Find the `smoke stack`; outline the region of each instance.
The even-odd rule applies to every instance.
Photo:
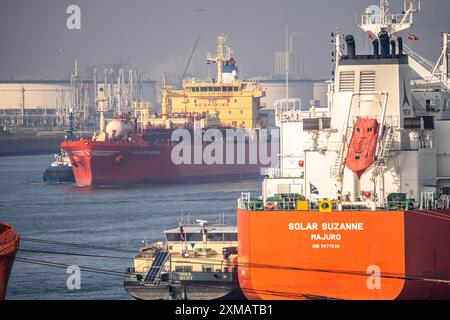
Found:
[[[388,58],[390,53],[389,35],[388,34],[386,31],[382,31],[381,33],[380,31],[379,37],[381,49],[381,58]]]
[[[356,47],[354,37],[351,35],[349,35],[345,37],[345,40],[347,44],[347,54],[350,60],[351,59],[355,59],[356,57]]]
[[[397,39],[398,43],[398,54],[399,56],[403,56],[403,40],[401,36],[400,35]]]
[[[390,42],[391,46],[391,53],[392,57],[395,57],[396,53],[396,44],[395,40],[391,40]]]
[[[379,59],[379,54],[380,56],[379,49],[379,40],[377,39],[375,39],[372,41],[374,53],[374,57],[375,59]]]

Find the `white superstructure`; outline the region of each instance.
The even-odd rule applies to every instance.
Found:
[[[401,15],[390,15],[388,1],[380,1],[381,12],[377,15],[372,13],[371,20],[365,15],[361,27],[374,36],[372,55],[357,55],[355,41],[352,36],[345,36],[347,52],[342,52],[343,37],[338,33],[336,37],[336,62],[335,79],[329,91],[330,108],[318,109],[312,106],[309,111],[301,111],[293,100],[278,101],[277,110],[277,123],[280,128],[280,168],[271,170],[263,183],[263,200],[278,194],[300,194],[310,200],[334,199],[338,209],[344,206],[357,206],[375,209],[385,207],[389,194],[403,194],[418,206],[427,192],[441,191],[447,192],[450,185],[450,138],[450,124],[448,110],[449,102],[446,84],[448,69],[442,69],[439,84],[439,90],[431,90],[423,83],[413,82],[411,77],[412,53],[404,47],[402,37],[393,37],[399,32],[412,26],[413,14],[420,9],[419,1],[405,1],[405,12]],[[349,159],[349,148],[353,137],[360,139],[352,146],[365,146],[365,137],[360,138],[359,127],[355,129],[355,124],[362,119],[376,121],[378,128],[374,153],[368,155],[370,164],[360,175],[349,169],[348,162],[360,161],[366,150],[361,150],[354,159]],[[448,49],[443,53],[439,63],[445,67],[448,63]]]

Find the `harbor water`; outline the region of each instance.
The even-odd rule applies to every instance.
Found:
[[[123,274],[127,266],[132,266],[134,254],[139,248],[141,240],[152,241],[163,240],[163,230],[176,226],[181,214],[188,212],[193,219],[217,220],[220,213],[224,213],[227,223],[236,224],[235,211],[238,198],[241,192],[250,191],[255,194],[260,193],[261,179],[225,182],[155,185],[90,189],[77,187],[73,185],[43,185],[42,174],[44,170],[53,159],[53,155],[34,155],[30,156],[0,157],[0,219],[14,226],[22,238],[21,245],[11,276],[6,297],[8,299],[131,299],[123,288]],[[67,270],[67,266],[75,266],[81,268],[80,289],[71,287],[71,276],[74,269]],[[93,246],[105,248],[100,250]]]

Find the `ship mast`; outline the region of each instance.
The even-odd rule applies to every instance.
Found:
[[[216,54],[212,54],[208,53],[207,57],[207,61],[211,63],[216,63],[217,65],[217,83],[221,83],[223,82],[222,77],[222,73],[223,63],[231,59],[232,54],[233,52],[232,48],[226,45],[226,36],[222,34],[222,35],[218,36],[217,41],[217,52]]]
[[[105,132],[105,122],[104,113],[107,111],[106,106],[106,102],[104,90],[105,89],[103,86],[101,89],[100,87],[100,92],[101,93],[97,94],[97,98],[98,110],[100,114],[100,133]]]
[[[404,0],[404,11],[400,14],[391,14],[388,0],[380,0],[380,4],[379,7],[374,5],[367,8],[364,15],[362,16],[360,28],[374,37],[377,38],[380,32],[385,31],[391,36],[393,36],[402,31],[409,29],[413,26],[413,14],[420,11],[420,0]]]

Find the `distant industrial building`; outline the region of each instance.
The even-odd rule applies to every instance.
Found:
[[[276,52],[274,56],[275,57],[274,70],[272,77],[273,80],[279,80],[286,79],[287,74],[290,80],[300,80],[309,79],[309,77],[306,73],[304,66],[304,61],[299,55],[294,52],[293,47],[293,38],[299,34],[295,32],[289,35],[289,41],[286,45],[286,51]]]
[[[274,80],[278,80],[285,79],[286,75],[287,67],[287,60],[289,60],[289,78],[293,80],[299,80],[305,77],[304,73],[302,69],[301,61],[299,57],[294,55],[291,51],[287,53],[287,55],[285,51],[283,52],[275,52],[275,65],[273,77]]]

